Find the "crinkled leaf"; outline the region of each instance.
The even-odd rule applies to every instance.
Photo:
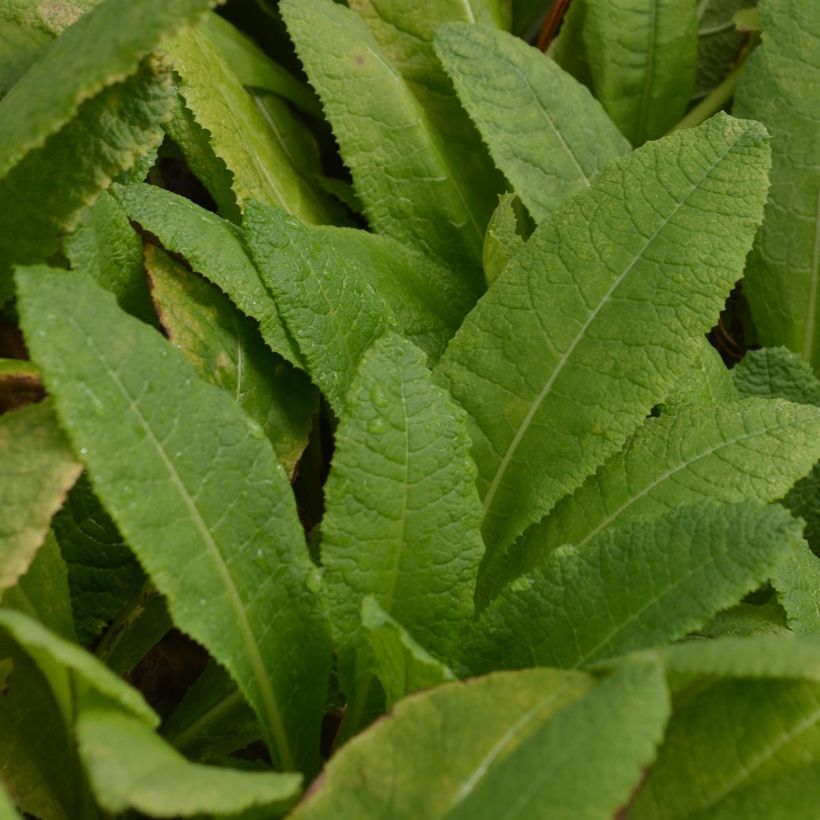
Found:
[[[242,315],[216,287],[187,269],[158,248],[149,245],[145,251],[146,267],[159,320],[169,340],[192,362],[200,378],[221,388],[231,395],[250,418],[257,422],[270,440],[288,475],[292,475],[298,460],[306,446],[313,416],[318,410],[317,394],[304,376],[266,347],[254,323]]]
[[[576,667],[680,638],[763,583],[780,560],[801,541],[800,524],[780,506],[746,503],[733,505],[705,502],[695,505],[684,505],[664,515],[635,517],[619,527],[606,529],[581,548],[566,546],[551,553],[537,570],[506,587],[481,615],[466,662],[476,672],[497,668],[522,668],[533,664]]]
[[[704,338],[701,343],[701,350],[689,367],[683,374],[659,408],[662,414],[676,413],[705,405],[736,401],[739,397],[732,375],[723,362],[717,350]]]
[[[38,549],[45,539],[52,517],[62,504],[68,492],[79,476],[82,467],[74,456],[68,442],[57,421],[51,400],[0,416],[0,505],[3,511],[0,520],[0,592],[14,585],[30,566]]]
[[[150,817],[190,817],[201,813],[211,817],[236,817],[249,810],[264,810],[267,817],[280,816],[297,798],[301,789],[302,776],[294,773],[264,772],[248,772],[193,763],[187,760],[149,727],[130,716],[112,709],[88,708],[81,712],[77,727],[79,753],[89,774],[94,792],[101,806],[111,813],[134,809]]]
[[[735,97],[734,112],[761,121],[772,134],[771,189],[765,212],[765,219],[748,264],[743,287],[749,303],[760,343],[767,345],[784,345],[798,353],[820,373],[820,289],[820,123],[815,114],[820,98],[820,5],[789,0],[761,0],[759,9],[765,33],[762,45],[750,56],[742,72]]]
[[[775,347],[749,351],[742,360],[731,372],[740,394],[789,399],[789,401],[820,406],[820,383],[807,363],[796,354],[783,347]]]
[[[48,385],[57,398],[58,410],[75,444],[81,449],[95,490],[168,605],[175,623],[203,645],[227,667],[260,716],[273,756],[285,767],[316,765],[319,725],[329,663],[329,649],[318,601],[306,584],[312,570],[287,478],[264,434],[222,390],[197,380],[193,367],[155,331],[120,311],[111,297],[86,276],[38,268],[17,272],[22,322],[33,357],[43,367]]]
[[[631,150],[629,144],[586,88],[537,49],[507,33],[473,25],[453,24],[441,27],[436,38],[436,52],[454,83],[460,99],[489,147],[492,157],[538,224],[551,215],[567,197],[587,188],[609,162]]]
[[[741,269],[766,197],[767,139],[762,126],[717,115],[705,124],[652,143],[609,165],[589,191],[577,195],[553,218],[542,224],[461,326],[438,367],[443,380],[471,416],[475,458],[486,512],[484,531],[490,552],[506,546],[621,446],[655,404],[664,399],[689,364]]]
[[[771,580],[779,601],[786,612],[789,626],[795,634],[808,635],[820,635],[820,559],[812,553],[807,544],[803,542],[795,547],[773,571]]]

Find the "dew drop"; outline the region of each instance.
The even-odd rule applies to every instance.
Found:
[[[85,447],[81,447],[80,450],[80,454],[82,455],[86,455],[88,451],[89,450]]]

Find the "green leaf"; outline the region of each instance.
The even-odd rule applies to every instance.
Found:
[[[50,43],[52,39],[48,34],[37,29],[9,20],[0,18],[0,97],[5,96],[12,87],[39,58]]]
[[[159,321],[172,344],[179,349],[194,366],[200,378],[225,390],[262,429],[271,442],[289,476],[293,474],[297,462],[306,446],[313,415],[319,410],[316,392],[300,373],[266,347],[252,321],[243,316],[217,288],[184,267],[158,248],[149,245],[146,249],[146,266]]]
[[[820,373],[820,332],[818,286],[820,279],[820,227],[820,124],[814,116],[820,83],[820,5],[801,4],[780,0],[762,0],[759,9],[765,33],[762,46],[751,55],[744,66],[736,92],[734,108],[738,115],[752,117],[762,122],[772,134],[772,156],[771,187],[764,220],[747,267],[743,288],[751,309],[759,341],[765,345],[783,345],[798,353]]]
[[[749,351],[742,360],[731,372],[740,394],[778,398],[784,398],[797,403],[820,406],[820,383],[807,363],[785,347],[776,347]]]
[[[347,817],[399,820],[422,817],[471,818],[610,818],[628,798],[661,739],[670,704],[660,666],[635,663],[595,685],[584,675],[545,669],[514,673],[500,673],[464,683],[446,685],[399,703],[390,715],[349,744],[328,763],[323,781],[293,814],[294,820]]]
[[[158,726],[159,717],[147,704],[140,693],[122,680],[95,657],[74,643],[62,638],[22,612],[0,608],[0,628],[25,650],[46,677],[57,701],[67,719],[73,717],[76,701],[87,693],[106,698],[148,726]]]
[[[485,279],[488,285],[492,284],[508,263],[524,247],[524,238],[518,233],[518,218],[515,205],[520,202],[515,194],[506,193],[499,199],[499,203],[492,215],[485,234],[482,256]]]
[[[143,249],[141,239],[132,228],[123,209],[108,191],[103,191],[94,204],[81,212],[75,231],[65,241],[65,252],[73,269],[91,273],[100,285],[113,293],[124,310],[149,323],[155,320],[143,267]]]
[[[814,682],[766,681],[722,681],[691,697],[674,715],[668,727],[664,746],[632,808],[629,815],[636,820],[647,818],[723,818],[762,817],[773,820],[809,820],[815,816],[820,794],[820,686]]]
[[[415,246],[427,254],[440,257],[478,290],[481,286],[481,247],[485,225],[491,211],[482,209],[470,186],[450,163],[443,142],[405,80],[387,58],[364,21],[352,11],[327,0],[288,0],[279,6],[312,85],[317,90],[340,147],[342,156],[352,172],[356,191],[363,202],[366,216],[374,230]]]
[[[18,271],[18,290],[22,323],[33,358],[43,366],[48,386],[56,394],[59,413],[75,445],[82,451],[95,490],[159,591],[166,597],[174,622],[226,666],[259,715],[273,755],[281,766],[316,766],[319,725],[329,665],[329,649],[318,601],[306,584],[312,571],[287,477],[266,437],[222,390],[197,380],[193,368],[152,329],[126,315],[89,277],[37,268]],[[53,313],[55,303],[65,312]]]
[[[607,528],[641,514],[659,514],[676,509],[679,505],[710,498],[722,502],[758,501],[769,502],[782,498],[796,481],[808,472],[820,456],[820,410],[780,400],[750,398],[732,403],[698,407],[674,415],[648,419],[621,451],[612,457],[573,494],[563,498],[546,518],[529,529],[496,564],[507,580],[537,566],[548,553],[565,543],[581,547]]]
[[[258,321],[261,335],[270,348],[298,367],[302,366],[301,355],[285,329],[273,298],[262,282],[238,229],[229,222],[199,207],[189,200],[145,183],[125,186],[114,185],[111,191],[130,219],[155,236],[167,250],[182,256],[194,270],[219,287],[245,315]]]
[[[760,635],[769,635],[790,636],[791,632],[788,628],[784,611],[776,601],[762,604],[741,603],[722,611],[696,631],[691,636],[714,639],[728,637],[748,637]]]
[[[436,51],[454,84],[460,99],[483,137],[498,168],[502,171],[538,224],[558,209],[566,198],[588,187],[610,161],[628,152],[630,146],[589,91],[537,49],[507,33],[478,26],[452,24],[441,27],[436,38]]]
[[[584,0],[583,36],[595,95],[623,133],[635,146],[662,136],[680,119],[686,109],[695,86],[698,50],[698,23],[696,3],[672,0]]]
[[[391,333],[378,341],[364,357],[359,373],[350,390],[336,435],[336,447],[325,491],[326,512],[322,524],[323,591],[333,614],[332,620],[339,645],[347,651],[362,643],[360,616],[362,598],[372,594],[383,610],[401,623],[415,639],[445,661],[458,649],[461,634],[472,616],[476,573],[483,549],[479,529],[480,513],[463,414],[440,388],[433,385],[420,350]]]
[[[3,510],[0,526],[0,592],[14,585],[29,567],[47,534],[52,516],[61,506],[68,492],[82,470],[56,420],[52,402],[48,400],[0,417],[0,451],[3,455],[0,468],[0,494]]]
[[[811,551],[806,543],[802,542],[795,547],[773,571],[771,581],[777,593],[778,599],[786,613],[789,626],[795,634],[808,635],[820,635],[820,560]]]
[[[699,29],[698,34],[698,67],[693,100],[698,100],[704,97],[726,77],[737,58],[739,50],[743,42],[743,34],[738,31],[733,18],[738,11],[754,5],[754,0],[702,0],[698,4]]]
[[[366,596],[362,601],[362,624],[367,634],[367,640],[374,657],[375,670],[385,691],[387,708],[391,708],[400,700],[410,694],[455,680],[453,673],[448,667],[432,656],[411,637],[404,627],[384,611],[373,596]]]
[[[721,356],[715,348],[704,338],[701,343],[701,350],[659,408],[662,414],[676,413],[705,405],[736,401],[739,397],[732,375],[723,362]]]
[[[232,175],[232,189],[241,210],[249,199],[279,206],[308,222],[328,221],[328,213],[316,191],[307,185],[288,159],[253,100],[204,30],[193,29],[176,38],[169,48],[180,77],[179,91],[198,125],[208,132],[210,148],[226,165]]]
[[[0,784],[0,820],[20,820],[20,816],[17,812],[11,800],[11,798],[1,783]]]
[[[235,816],[252,809],[264,810],[267,817],[279,816],[295,801],[301,790],[302,775],[276,772],[246,772],[189,762],[146,725],[124,713],[104,708],[89,708],[81,711],[77,728],[79,751],[90,777],[94,792],[101,806],[109,812],[121,812],[131,808],[150,817],[189,817],[205,813],[208,817]]]
[[[588,192],[582,192],[536,231],[462,325],[438,367],[443,381],[472,417],[473,452],[479,469],[479,486],[486,512],[484,532],[489,552],[504,548],[623,444],[654,405],[663,400],[691,362],[740,271],[765,199],[768,149],[764,130],[757,124],[718,115],[698,128],[680,132],[611,163]]]
[[[764,582],[780,560],[801,541],[800,524],[781,507],[749,503],[726,505],[705,502],[681,506],[666,515],[637,517],[600,533],[582,548],[564,547],[553,552],[538,569],[505,588],[483,613],[477,625],[474,646],[468,649],[467,664],[476,672],[497,668],[520,668],[535,664],[568,667],[587,665],[628,652],[681,638]]]

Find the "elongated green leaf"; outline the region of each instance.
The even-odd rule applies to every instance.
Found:
[[[744,285],[760,341],[767,345],[784,345],[796,351],[820,373],[820,290],[820,140],[820,125],[813,113],[820,98],[820,5],[789,0],[762,0],[759,8],[765,33],[763,44],[751,56],[744,67],[736,93],[734,109],[738,114],[762,121],[772,135],[773,160],[770,193],[763,223],[747,268]]]
[[[613,816],[640,778],[641,768],[649,764],[661,737],[669,706],[661,669],[655,665],[631,665],[596,685],[583,676],[544,669],[510,674],[500,673],[463,684],[447,685],[400,703],[390,716],[350,743],[328,765],[322,785],[297,808],[293,818],[365,817],[398,820],[422,817],[471,818],[589,818]]]
[[[662,401],[698,351],[702,335],[710,327],[741,268],[765,197],[768,152],[765,133],[759,125],[718,115],[703,125],[651,144],[608,166],[592,189],[577,196],[553,218],[542,224],[465,321],[442,359],[439,372],[455,397],[471,413],[474,451],[486,514],[484,529],[489,551],[505,547],[624,443],[655,403]]]
[[[233,396],[250,418],[257,422],[270,440],[288,475],[292,475],[298,460],[306,446],[313,415],[319,410],[316,392],[300,373],[266,347],[252,321],[243,316],[217,288],[189,271],[158,248],[147,246],[146,251],[146,266],[159,319],[169,339],[194,365],[200,378],[221,388]]]
[[[432,656],[412,638],[402,625],[388,615],[371,595],[362,600],[362,624],[367,634],[367,640],[374,657],[376,672],[385,691],[387,707],[391,708],[405,696],[456,679],[448,667]]]
[[[279,206],[308,222],[327,222],[328,213],[316,191],[309,187],[291,164],[250,95],[204,31],[195,29],[178,36],[170,46],[176,70],[181,76],[179,91],[197,123],[210,134],[209,143],[216,156],[223,160],[232,174],[232,188],[241,209],[250,198]]]
[[[774,570],[771,581],[778,595],[778,599],[786,612],[789,626],[795,633],[803,635],[820,635],[820,560],[812,552],[804,541],[794,549]]]
[[[138,4],[125,0],[106,0],[83,17],[56,40],[46,53],[0,102],[0,176],[4,176],[27,152],[40,147],[75,116],[83,103],[108,86],[123,80],[136,72],[141,61],[166,37],[198,20],[215,0],[151,0]]]
[[[186,817],[206,813],[208,817],[237,816],[251,809],[264,810],[268,817],[278,816],[294,802],[300,792],[302,776],[298,774],[271,772],[246,772],[189,762],[143,723],[121,712],[103,708],[91,708],[81,711],[77,727],[79,752],[88,771],[95,794],[102,807],[111,812],[135,809],[150,817]]]
[[[477,26],[451,24],[440,28],[436,38],[436,51],[454,83],[461,100],[489,147],[492,156],[538,224],[557,209],[565,198],[589,186],[607,163],[631,150],[629,144],[588,90],[537,49],[506,33]]]
[[[723,681],[692,697],[671,719],[664,746],[630,812],[630,818],[721,818],[764,817],[773,820],[808,820],[815,817],[820,794],[820,686],[816,683],[777,681]]]
[[[62,504],[69,490],[79,476],[81,468],[57,422],[51,400],[0,416],[0,451],[3,455],[0,464],[0,507],[3,511],[0,522],[0,592],[14,585],[26,571],[47,534],[51,518]]]
[[[44,367],[47,383],[56,396],[59,412],[75,444],[81,448],[95,489],[160,592],[166,597],[175,623],[201,643],[227,667],[260,716],[273,755],[283,767],[316,765],[318,734],[330,653],[316,596],[306,587],[311,568],[286,475],[266,437],[222,390],[196,380],[193,368],[152,329],[129,317],[87,276],[58,273],[41,268],[18,271],[18,287],[23,328],[34,358]],[[65,313],[52,312],[57,303]]]
[[[114,185],[112,191],[130,218],[159,239],[165,248],[184,257],[193,270],[218,286],[245,315],[258,321],[261,335],[270,348],[298,367],[302,364],[301,356],[283,325],[273,298],[262,283],[239,230],[233,225],[180,196],[150,185],[135,184],[126,186]]]
[[[627,138],[636,145],[663,135],[680,119],[688,104],[695,86],[698,48],[698,22],[695,2],[669,0],[584,0],[583,36],[595,95]]]
[[[10,285],[9,269],[10,263],[44,261],[58,250],[62,233],[73,228],[79,212],[109,184],[114,175],[130,167],[138,156],[160,142],[162,133],[159,123],[168,110],[168,75],[165,67],[154,60],[126,81],[113,86],[84,104],[75,118],[64,128],[49,138],[41,149],[30,152],[0,180],[0,206],[4,214],[4,229],[0,237],[0,299]]]
[[[720,404],[647,420],[621,452],[612,457],[572,495],[565,497],[546,518],[529,529],[497,563],[500,573],[508,580],[538,565],[545,555],[563,544],[583,546],[599,532],[639,514],[656,514],[676,509],[681,504],[710,498],[725,502],[748,500],[770,502],[782,498],[796,481],[807,473],[820,457],[820,410],[780,400],[749,399],[728,404]]]
[[[142,242],[130,225],[127,216],[121,207],[108,191],[104,191],[92,206],[82,211],[74,233],[67,237],[65,244],[65,252],[73,268],[91,273],[101,286],[115,294],[121,307],[144,321],[151,322],[155,320],[143,267],[143,253]]]
[[[387,328],[397,326],[397,321],[383,298],[357,269],[349,270],[350,276],[338,274],[346,265],[320,235],[311,233],[297,220],[282,211],[250,203],[244,221],[245,234],[262,280],[273,294],[280,314],[296,343],[314,382],[322,391],[337,414],[341,413],[343,401],[364,353]]]
[[[514,194],[507,193],[500,197],[499,203],[490,220],[485,235],[482,256],[485,279],[489,286],[495,280],[507,264],[522,248],[524,244],[524,238],[518,233],[518,217],[516,213],[516,205],[519,201]]]
[[[458,645],[460,634],[472,615],[475,578],[483,547],[479,530],[480,513],[463,414],[440,388],[433,385],[421,351],[391,333],[377,342],[365,356],[358,376],[351,388],[336,436],[336,449],[325,491],[326,511],[322,526],[323,589],[333,611],[333,625],[341,645],[347,649],[360,643],[360,601],[371,593],[384,611],[398,620],[416,640],[446,661]]]
[[[11,88],[40,57],[52,39],[48,34],[37,29],[9,20],[0,18],[0,97],[5,96]]]
[[[534,664],[575,667],[680,638],[763,583],[780,560],[801,541],[800,524],[781,507],[749,503],[726,505],[703,502],[697,505],[685,505],[663,516],[634,518],[621,526],[605,530],[580,549],[568,546],[553,552],[538,569],[506,588],[486,609],[478,623],[476,645],[468,650],[467,664],[475,671],[500,668],[520,668]]]
[[[320,97],[347,165],[352,170],[356,191],[364,204],[366,216],[374,229],[440,257],[479,290],[481,285],[481,242],[490,210],[480,212],[466,180],[461,179],[449,162],[441,138],[401,75],[384,55],[365,22],[352,11],[327,0],[288,0],[279,6],[309,78]]]

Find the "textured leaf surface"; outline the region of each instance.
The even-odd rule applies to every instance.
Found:
[[[585,0],[583,32],[595,95],[627,138],[636,145],[663,135],[679,120],[686,108],[695,86],[698,48],[698,22],[695,2],[669,0]]]
[[[333,612],[333,625],[341,645],[347,648],[359,642],[361,600],[371,593],[384,611],[400,622],[417,641],[445,660],[458,644],[459,635],[472,615],[475,578],[483,547],[479,530],[480,506],[475,490],[463,414],[440,388],[433,385],[421,351],[393,334],[383,337],[364,358],[359,375],[352,386],[336,436],[336,448],[325,491],[326,511],[322,526],[323,588]]]
[[[629,815],[637,820],[645,818],[716,818],[763,817],[775,820],[806,820],[815,816],[820,794],[820,687],[817,683],[777,681],[723,681],[692,697],[675,713],[668,727],[665,744]]]
[[[318,92],[345,161],[353,173],[355,187],[373,229],[413,245],[430,254],[437,255],[479,288],[483,230],[491,212],[477,213],[471,190],[448,162],[442,142],[420,104],[400,74],[384,54],[364,21],[350,10],[326,0],[290,0],[281,4],[282,12],[311,83]]]
[[[762,122],[772,134],[771,189],[764,220],[746,271],[744,286],[761,344],[786,346],[797,352],[820,373],[820,318],[818,314],[820,271],[820,121],[817,115],[820,83],[820,5],[792,0],[762,0],[759,9],[765,33],[762,46],[752,54],[744,67],[736,93],[734,108],[738,115],[752,117]]]
[[[743,34],[738,31],[733,18],[739,10],[755,6],[755,0],[707,0],[698,4],[698,62],[697,75],[693,99],[699,99],[705,96],[726,77],[738,55],[743,39]]]
[[[379,605],[373,597],[369,596],[362,601],[362,624],[367,634],[367,640],[373,654],[375,669],[386,694],[386,704],[388,709],[407,695],[456,679],[451,670],[421,647],[397,621],[389,616]]]
[[[557,209],[565,198],[589,186],[609,161],[628,152],[630,146],[588,90],[537,49],[506,33],[478,26],[452,24],[441,28],[436,39],[436,51],[456,87],[460,99],[488,145],[493,158],[538,224]]]
[[[796,547],[773,571],[771,581],[778,595],[778,599],[786,613],[789,626],[796,634],[807,635],[820,635],[820,560],[812,552],[804,541]]]
[[[635,518],[616,528],[606,529],[582,548],[566,547],[553,552],[538,569],[504,589],[482,614],[477,627],[477,640],[466,661],[476,672],[494,668],[519,668],[534,664],[570,667],[585,665],[635,649],[653,646],[683,637],[719,611],[735,603],[767,579],[771,571],[801,540],[800,524],[781,507],[756,504],[723,505],[708,503],[683,506],[663,516]]]
[[[152,294],[160,322],[169,339],[193,364],[200,378],[225,390],[250,417],[257,422],[270,440],[288,475],[292,475],[297,461],[306,447],[313,416],[319,409],[316,392],[300,373],[266,347],[252,321],[243,316],[216,287],[188,270],[157,247],[148,246],[146,250],[146,269],[150,278]]]
[[[497,564],[506,580],[536,566],[547,554],[564,543],[582,547],[599,532],[639,514],[658,514],[676,509],[679,505],[709,498],[724,502],[751,500],[769,502],[782,498],[796,481],[808,472],[820,456],[820,410],[780,400],[748,399],[732,403],[700,407],[671,416],[648,419],[621,452],[612,457],[572,495],[564,498],[546,518],[529,529]]]
[[[175,623],[203,645],[229,670],[259,714],[274,754],[282,766],[313,765],[330,654],[316,596],[306,588],[311,567],[286,475],[264,435],[222,390],[196,380],[193,368],[152,329],[128,317],[89,277],[37,269],[20,270],[18,280],[23,326],[32,354],[45,370],[47,383],[58,398],[59,413],[86,462],[95,490],[161,593],[166,597]],[[72,349],[72,357],[62,356],[62,349]]]
[[[673,389],[659,408],[662,414],[674,413],[700,406],[736,401],[739,397],[731,372],[726,367],[718,351],[704,338],[701,342],[699,353],[678,381]]]
[[[660,740],[668,710],[668,698],[659,666],[631,665],[596,685],[581,675],[544,669],[510,674],[500,673],[463,684],[447,685],[400,703],[388,717],[350,743],[329,763],[322,786],[293,813],[295,818],[365,817],[394,819],[423,817],[472,818],[588,818],[610,816],[625,802]]]
[[[0,507],[3,511],[0,521],[0,592],[14,585],[26,571],[46,536],[52,516],[61,506],[68,492],[79,476],[81,468],[58,424],[51,400],[0,416],[0,451],[3,455],[0,464]]]
[[[522,248],[524,244],[524,239],[518,232],[518,221],[515,206],[519,201],[514,194],[507,193],[499,198],[499,203],[492,215],[485,234],[482,256],[485,279],[488,285],[495,280],[507,264]]]
[[[662,401],[690,362],[742,267],[765,197],[768,156],[765,133],[759,125],[718,115],[700,127],[652,143],[607,167],[592,189],[577,196],[557,216],[540,226],[464,322],[438,367],[453,396],[470,412],[480,491],[486,510],[484,530],[489,550],[503,548],[622,445],[655,404]]]
[[[209,133],[209,143],[216,156],[223,160],[232,174],[232,188],[241,209],[250,198],[279,206],[308,222],[326,222],[327,213],[315,193],[295,170],[249,94],[203,30],[190,30],[177,38],[170,46],[176,69],[181,77],[179,90],[197,123]]]
[[[277,816],[293,803],[301,790],[301,775],[275,772],[247,772],[192,763],[187,760],[145,724],[123,713],[103,708],[90,708],[81,713],[77,728],[79,751],[90,777],[93,789],[100,803],[107,811],[116,812],[134,809],[150,817],[188,817],[201,814],[233,817],[251,809],[265,810],[267,817]]]

